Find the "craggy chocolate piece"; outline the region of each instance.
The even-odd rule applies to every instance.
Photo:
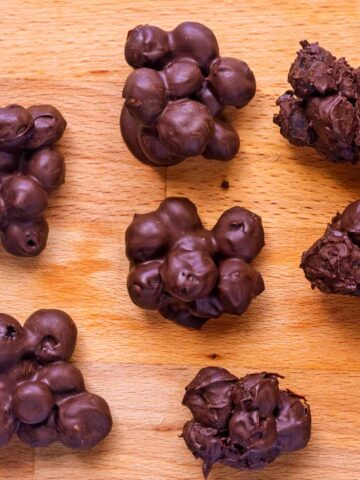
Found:
[[[221,116],[223,109],[227,106],[242,108],[255,96],[256,86],[255,77],[245,62],[232,58],[219,56],[218,43],[212,31],[204,25],[194,22],[184,22],[170,32],[148,25],[140,25],[128,33],[125,49],[126,60],[135,70],[128,76],[123,91],[125,101],[121,115],[120,124],[123,137],[129,149],[138,159],[147,164],[162,166],[169,166],[183,161],[186,157],[200,155],[210,159],[231,160],[239,150],[240,140],[236,131]]]
[[[360,296],[360,201],[358,200],[348,205],[345,209],[342,214],[337,213],[321,238],[314,243],[302,256],[301,267],[304,271],[306,277],[311,283],[313,288],[317,288],[325,293],[334,293]]]
[[[0,234],[2,245],[7,252],[19,256],[38,256],[46,245],[48,234],[48,225],[43,216],[48,204],[48,195],[57,189],[64,182],[65,170],[65,163],[62,154],[54,148],[54,144],[61,138],[66,127],[66,122],[58,110],[50,105],[36,105],[26,109],[18,105],[12,105],[0,109]]]
[[[81,372],[73,365],[68,362],[74,351],[77,337],[77,329],[75,323],[66,313],[59,310],[39,310],[30,316],[23,327],[11,316],[0,313],[0,448],[9,442],[15,432],[21,440],[32,447],[46,446],[53,442],[58,441],[71,448],[89,449],[93,447],[108,435],[112,426],[112,420],[109,408],[105,400],[98,396],[87,392]]]
[[[190,409],[194,419],[184,425],[182,435],[188,448],[196,458],[203,459],[203,477],[207,478],[214,464],[219,463],[243,470],[263,468],[284,452],[292,452],[306,447],[311,437],[311,419],[310,408],[304,397],[298,395],[288,390],[280,390],[278,378],[284,378],[279,375],[267,372],[251,374],[239,379],[223,368],[215,367],[202,368],[188,386],[182,403]]]
[[[280,107],[280,112],[274,116],[274,122],[280,126],[281,134],[296,146],[309,146],[315,148],[319,153],[335,163],[342,162],[348,162],[355,163],[359,161],[360,132],[359,128],[360,110],[360,69],[353,69],[344,58],[336,59],[331,53],[320,47],[318,43],[310,44],[306,41],[299,42],[302,47],[290,69],[288,80],[293,88],[278,98],[277,103]]]
[[[199,328],[209,319],[226,313],[240,315],[248,308],[252,299],[264,291],[264,283],[261,275],[249,264],[258,254],[264,245],[264,233],[260,217],[242,207],[234,207],[224,212],[212,230],[204,229],[195,206],[189,199],[172,197],[164,200],[156,211],[144,214],[136,214],[132,222],[126,231],[126,253],[130,263],[130,270],[127,284],[130,297],[137,306],[145,309],[154,310],[158,309],[163,316],[187,327]]]

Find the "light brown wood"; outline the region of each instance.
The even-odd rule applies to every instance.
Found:
[[[181,405],[183,389],[201,365],[223,365],[239,375],[263,369],[280,372],[287,377],[283,384],[307,395],[313,409],[313,438],[307,450],[281,458],[264,471],[248,474],[221,467],[214,468],[211,480],[357,480],[360,476],[360,299],[331,297],[312,291],[298,266],[301,254],[322,232],[327,222],[350,201],[360,197],[360,168],[332,165],[311,151],[290,147],[271,122],[277,96],[287,89],[287,73],[301,39],[317,40],[337,56],[346,56],[354,66],[360,65],[360,2],[347,0],[341,2],[254,0],[250,1],[92,0],[0,0],[1,13],[0,72],[1,103],[52,103],[61,110],[69,123],[60,147],[67,159],[67,182],[53,198],[48,213],[50,237],[47,249],[39,259],[17,259],[0,252],[0,288],[1,310],[23,320],[37,308],[62,308],[74,317],[80,331],[74,361],[83,369],[90,390],[105,396],[111,405],[115,423],[111,436],[91,453],[76,453],[58,445],[34,452],[16,440],[0,452],[0,478],[11,480],[87,480],[201,480],[200,462],[196,462],[178,437],[183,422],[191,416]],[[235,116],[242,143],[240,156],[226,165],[196,157],[166,171],[144,166],[132,157],[121,140],[118,127],[122,86],[130,70],[122,55],[127,31],[140,23],[151,23],[169,29],[186,20],[199,20],[215,30],[223,54],[246,60],[257,75],[258,92],[254,101]],[[211,227],[223,210],[238,203],[262,215],[266,231],[266,247],[255,263],[266,279],[266,291],[240,320],[230,316],[211,321],[199,332],[188,331],[161,318],[158,314],[143,312],[130,303],[126,290],[127,262],[124,255],[124,232],[135,211],[145,212],[156,207],[166,195],[186,195],[196,202],[206,224]],[[231,182],[227,192],[219,187],[224,178]]]

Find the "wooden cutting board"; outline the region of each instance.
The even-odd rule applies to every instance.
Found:
[[[265,470],[250,474],[215,466],[210,480],[357,480],[360,476],[360,299],[328,296],[312,291],[298,266],[302,251],[321,235],[327,222],[350,201],[360,198],[360,168],[328,163],[311,150],[294,148],[282,138],[272,120],[277,96],[287,90],[287,73],[301,39],[317,40],[337,56],[345,56],[355,66],[360,65],[360,2],[347,0],[341,2],[269,0],[235,1],[107,0],[1,0],[0,88],[1,104],[51,103],[61,110],[69,124],[60,146],[67,160],[67,182],[52,199],[48,215],[50,226],[49,246],[39,259],[17,259],[0,252],[0,288],[1,310],[23,321],[37,308],[60,308],[72,315],[78,326],[79,338],[74,360],[83,371],[90,390],[106,397],[112,409],[115,426],[109,438],[90,453],[73,452],[58,444],[35,452],[15,440],[0,452],[0,478],[8,480],[88,480],[201,480],[201,469],[178,436],[189,413],[181,404],[183,389],[201,366],[222,365],[238,375],[266,369],[286,375],[285,386],[307,395],[313,410],[313,437],[307,450],[283,457]],[[229,164],[195,158],[167,170],[147,168],[132,157],[120,137],[118,125],[122,87],[130,69],[122,56],[127,31],[139,23],[151,23],[170,30],[185,19],[203,22],[215,31],[223,55],[245,59],[255,72],[258,87],[256,99],[233,117],[242,140],[240,155]],[[147,313],[133,306],[126,293],[127,260],[124,255],[124,232],[134,212],[148,212],[169,195],[184,195],[196,202],[205,225],[212,226],[222,211],[236,204],[246,206],[262,216],[266,232],[266,246],[254,264],[264,275],[267,289],[242,318],[227,317],[209,322],[200,332],[186,330],[153,313]],[[219,187],[225,178],[230,184],[228,191]]]

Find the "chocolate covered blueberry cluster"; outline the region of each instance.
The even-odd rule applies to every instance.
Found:
[[[338,213],[327,228],[323,236],[312,245],[302,256],[301,267],[304,271],[306,277],[311,283],[313,288],[317,288],[325,293],[335,293],[360,296],[360,201],[358,200],[348,205],[345,209],[342,214]]]
[[[295,451],[303,448],[308,444],[311,434],[311,419],[310,408],[304,397],[298,395],[288,390],[280,390],[278,378],[283,378],[276,374],[266,372],[251,374],[239,379],[223,368],[209,367],[200,370],[196,377],[186,388],[183,404],[191,410],[194,419],[184,424],[183,437],[187,446],[196,458],[203,459],[203,475],[207,478],[214,464],[219,463],[235,468],[247,470],[263,468],[283,453]]]
[[[64,181],[65,167],[63,155],[53,146],[61,137],[66,127],[66,122],[58,110],[49,105],[36,105],[26,109],[18,105],[12,105],[0,109],[0,234],[2,245],[7,252],[19,256],[36,256],[45,248],[48,235],[48,225],[44,217],[44,213],[48,205],[48,195],[58,188]]]
[[[208,159],[231,160],[239,150],[240,142],[238,134],[233,128],[221,115],[226,106],[242,108],[254,97],[256,88],[255,77],[245,62],[234,58],[219,56],[219,47],[214,33],[204,25],[193,22],[184,22],[176,27],[172,32],[167,32],[155,26],[141,25],[129,32],[125,47],[125,56],[128,64],[136,70],[127,78],[123,91],[124,103],[120,121],[123,138],[133,155],[146,164],[168,166],[176,164],[191,156],[202,155]]]
[[[136,214],[126,233],[126,254],[130,261],[130,270],[127,283],[129,295],[134,303],[143,309],[158,310],[164,317],[188,327],[199,328],[209,319],[226,313],[240,315],[248,308],[252,299],[264,291],[264,283],[261,275],[248,263],[258,255],[264,244],[264,233],[260,217],[244,208],[234,207],[224,212],[212,230],[205,229],[198,215],[196,207],[189,199],[172,197],[164,200],[156,211],[144,214]]]
[[[277,103],[280,107],[280,112],[274,116],[274,122],[280,126],[281,134],[296,146],[308,146],[313,147],[322,155],[334,162],[348,162],[355,163],[359,161],[360,145],[360,70],[352,68],[344,58],[336,59],[332,54],[315,43],[310,44],[306,41],[301,41],[302,47],[289,71],[288,80],[293,89],[288,91],[277,99]]]
[[[77,328],[72,319],[64,312],[57,310],[39,310],[30,316],[23,328],[16,319],[8,315],[0,314],[0,446],[5,446],[15,432],[23,442],[33,447],[46,446],[53,442],[58,441],[71,448],[89,449],[93,447],[109,434],[113,422],[108,405],[101,397],[87,392],[82,374],[69,360],[75,348],[77,336]]]

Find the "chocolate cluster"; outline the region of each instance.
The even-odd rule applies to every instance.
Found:
[[[46,245],[48,234],[48,225],[44,217],[44,213],[48,205],[48,195],[55,190],[64,182],[65,170],[64,157],[53,145],[61,138],[66,127],[66,122],[58,110],[49,105],[36,105],[26,109],[18,105],[12,105],[0,109],[0,235],[2,244],[5,250],[11,254],[18,256],[38,256]]]
[[[360,69],[353,69],[344,58],[336,59],[332,54],[315,43],[310,44],[306,41],[299,42],[302,47],[289,71],[288,80],[293,89],[288,91],[277,99],[277,103],[280,107],[280,112],[274,116],[274,122],[280,126],[281,133],[293,145],[314,147],[319,153],[334,162],[347,162],[356,163],[360,159]]]
[[[0,314],[0,446],[5,446],[14,433],[24,442],[32,447],[42,447],[58,440],[70,448],[88,449],[93,447],[109,434],[113,422],[108,405],[101,397],[87,392],[82,374],[69,360],[75,348],[77,336],[77,328],[72,319],[64,312],[57,310],[39,310],[30,316],[23,327],[16,319],[8,315]]]
[[[325,293],[334,293],[360,296],[360,201],[358,200],[348,205],[345,209],[342,214],[337,213],[321,238],[314,243],[302,256],[301,267],[304,271],[306,277],[311,283],[313,288],[317,288]]]
[[[259,373],[251,374],[239,379],[223,368],[209,367],[200,370],[196,377],[186,388],[183,404],[190,409],[194,418],[183,426],[183,437],[187,446],[196,458],[202,459],[204,477],[207,478],[214,464],[219,463],[235,468],[247,470],[263,468],[283,453],[296,451],[307,446],[311,435],[311,419],[310,408],[304,397],[298,395],[288,390],[280,390],[278,378],[284,378],[274,373]]]
[[[130,270],[127,283],[129,295],[134,303],[143,309],[158,310],[166,318],[188,327],[199,328],[209,319],[226,313],[240,315],[248,308],[252,299],[264,291],[264,283],[261,275],[249,263],[260,251],[264,244],[264,233],[260,217],[244,208],[234,207],[224,212],[212,230],[205,229],[198,215],[196,207],[189,199],[172,197],[164,200],[156,211],[144,214],[136,214],[126,233],[126,254],[130,261]]]
[[[124,102],[120,122],[123,137],[131,153],[144,163],[159,166],[168,166],[176,164],[191,156],[202,155],[208,159],[231,160],[239,150],[240,142],[238,134],[233,128],[221,115],[226,106],[242,108],[255,96],[256,84],[254,75],[245,62],[234,58],[219,56],[219,47],[214,33],[203,24],[192,22],[184,22],[176,27],[173,31],[167,32],[155,26],[141,25],[129,32],[125,47],[125,56],[128,64],[135,69],[127,78],[123,91]]]

